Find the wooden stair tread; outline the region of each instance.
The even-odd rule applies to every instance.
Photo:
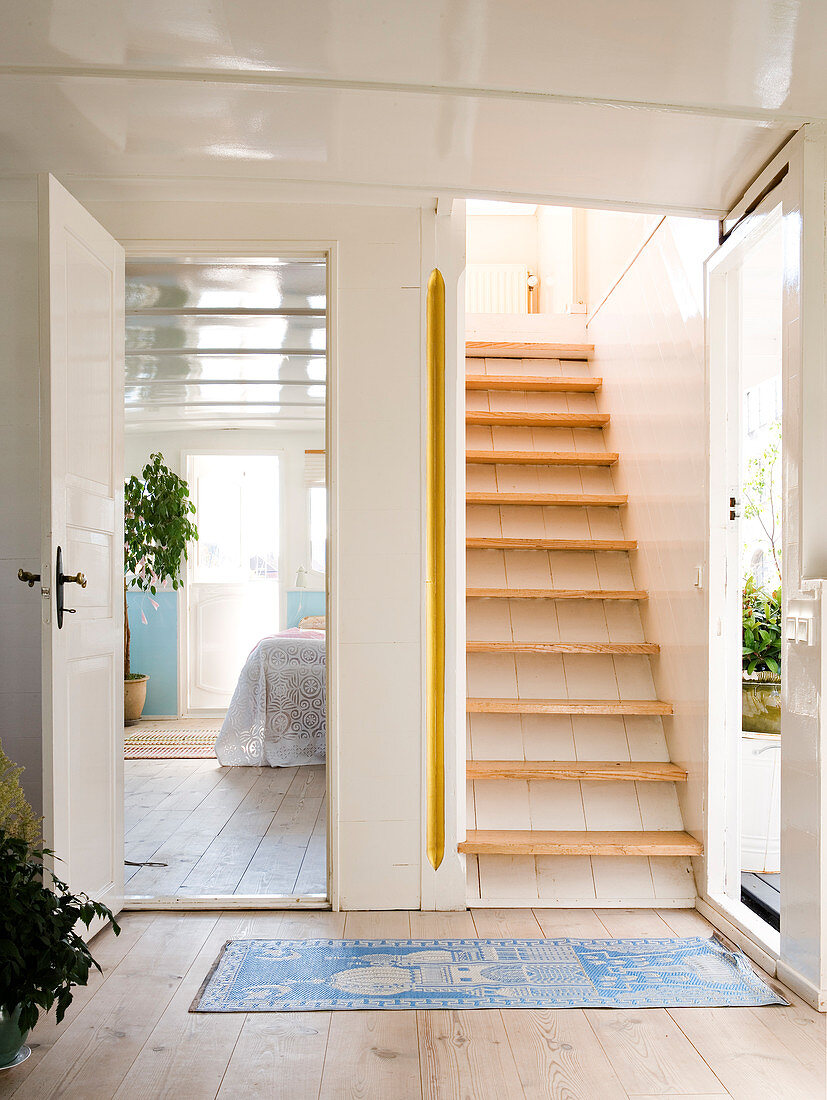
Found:
[[[469,830],[466,839],[458,845],[459,851],[470,854],[541,855],[602,855],[615,856],[634,855],[657,856],[700,855],[704,848],[700,841],[683,831],[649,830],[645,831],[583,830],[560,831],[542,830]]]
[[[500,652],[523,653],[576,654],[611,654],[615,655],[658,654],[660,647],[657,643],[637,642],[614,643],[610,642],[536,642],[487,640],[475,641],[467,641],[466,648],[468,653],[481,653]]]
[[[550,452],[526,451],[492,451],[466,450],[466,462],[473,464],[495,464],[567,466],[575,465],[590,466],[614,466],[618,460],[618,454],[614,452],[582,452],[572,451]]]
[[[670,715],[674,712],[672,704],[658,700],[615,700],[593,699],[508,698],[470,697],[466,702],[466,713],[510,713],[568,715],[586,714],[607,715]]]
[[[473,779],[492,778],[496,779],[535,780],[563,780],[684,782],[687,778],[686,770],[670,762],[582,761],[468,760],[467,765],[467,777]]]
[[[466,412],[465,422],[468,426],[558,427],[579,428],[601,428],[609,423],[611,414],[591,412],[556,412],[492,411],[481,410]]]
[[[466,505],[494,505],[498,506],[513,505],[536,506],[569,506],[573,507],[602,506],[615,507],[627,504],[627,494],[548,493],[522,492],[484,492],[468,491],[466,495]]]
[[[520,589],[498,588],[466,588],[466,598],[500,598],[561,600],[568,599],[646,600],[649,594],[643,590],[600,590],[558,589]]]
[[[592,358],[595,345],[582,343],[557,343],[467,341],[466,346],[466,358],[529,358],[583,360]]]
[[[602,388],[602,377],[550,376],[533,376],[466,374],[465,390],[490,390],[527,392],[596,392]]]
[[[474,537],[466,539],[466,549],[537,550],[605,551],[628,551],[637,549],[637,540],[613,539],[556,539],[501,537]]]

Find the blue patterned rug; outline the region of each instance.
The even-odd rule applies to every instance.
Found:
[[[681,939],[600,939],[260,940],[229,940],[190,1009],[199,1012],[233,1012],[389,1009],[555,1008],[600,1007],[622,1008],[754,1006],[787,1003],[756,976],[745,956],[714,939],[689,938]]]

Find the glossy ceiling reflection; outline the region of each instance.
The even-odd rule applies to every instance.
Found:
[[[326,379],[326,263],[322,257],[274,260],[188,261],[155,259],[126,262],[126,359],[125,396],[127,427],[171,422],[219,425],[225,422],[256,420],[319,422],[324,420]]]
[[[827,68],[822,59],[827,19],[825,0],[699,0],[692,4],[606,0],[544,5],[528,0],[365,0],[357,5],[338,0],[301,5],[259,0],[144,0],[33,0],[26,4],[6,4],[0,48],[0,176],[16,182],[38,171],[51,171],[83,199],[105,195],[108,185],[141,198],[169,188],[174,197],[231,193],[275,200],[313,201],[370,202],[369,189],[385,203],[431,206],[435,196],[483,197],[721,216],[782,144],[802,123],[827,118]]]

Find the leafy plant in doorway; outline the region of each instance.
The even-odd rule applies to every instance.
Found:
[[[168,582],[175,591],[181,586],[180,569],[187,556],[188,543],[198,539],[197,527],[191,518],[195,511],[195,505],[190,499],[188,483],[166,466],[162,453],[152,453],[139,478],[133,474],[125,483],[124,527],[125,573],[124,600],[124,645],[125,723],[132,724],[139,721],[146,695],[147,675],[132,673],[130,661],[130,632],[127,603],[127,588],[132,587],[155,597],[160,586]]]
[[[781,701],[780,697],[781,667],[781,588],[767,592],[758,587],[751,576],[745,580],[742,604],[742,728],[746,732],[780,734]]]
[[[769,672],[775,675],[780,674],[781,660],[781,588],[768,593],[757,587],[752,577],[746,577],[743,593],[743,636],[742,663],[744,673]]]
[[[22,769],[12,763],[0,747],[0,896],[4,900],[0,908],[0,1068],[15,1064],[29,1056],[24,1044],[40,1013],[56,1006],[56,1019],[59,1024],[73,998],[72,989],[87,983],[91,967],[101,970],[77,930],[78,922],[88,929],[95,918],[111,920],[115,934],[121,932],[109,909],[84,894],[75,894],[43,864],[54,853],[39,847],[40,822],[25,798],[19,780]]]

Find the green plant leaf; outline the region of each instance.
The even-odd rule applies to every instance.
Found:
[[[750,575],[745,579],[742,602],[742,669],[749,674],[758,671],[770,671],[778,674],[781,666],[781,589],[768,593],[758,588]]]
[[[57,1020],[61,1020],[72,999],[72,987],[86,984],[91,967],[97,965],[84,941],[75,929],[79,922],[87,926],[97,917],[111,919],[114,933],[119,934],[120,928],[106,907],[82,894],[75,895],[44,866],[44,859],[53,854],[44,849],[32,850],[26,841],[0,828],[0,897],[4,898],[0,911],[0,1006],[10,1009],[20,1008],[20,1029],[27,1030],[34,1026],[41,1011],[57,1006]]]

